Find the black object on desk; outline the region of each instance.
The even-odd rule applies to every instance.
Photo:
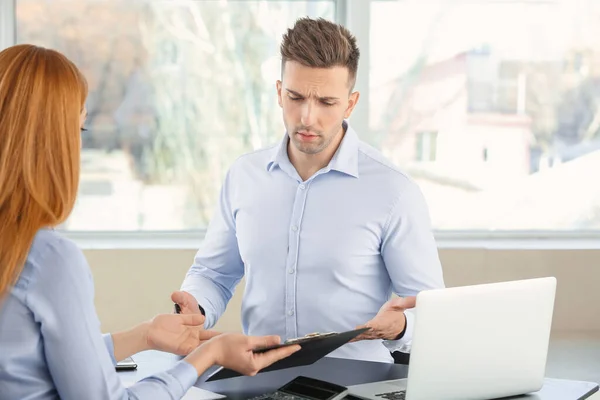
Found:
[[[286,384],[273,393],[269,393],[255,397],[249,400],[340,400],[346,397],[348,391],[347,387],[316,379],[307,377],[299,376]]]
[[[137,363],[130,357],[127,358],[117,363],[115,367],[117,371],[129,371],[137,369]]]
[[[354,330],[340,333],[327,334],[320,336],[315,336],[307,335],[306,337],[293,340],[273,347],[277,347],[299,343],[302,348],[290,356],[274,363],[268,367],[260,371],[261,373],[300,366],[310,365],[317,361],[362,333],[371,328],[362,328]],[[207,382],[241,376],[238,372],[226,368],[222,368],[208,378]],[[257,352],[264,351],[264,349],[258,349]]]
[[[380,381],[407,378],[408,366],[389,363],[384,363],[325,357],[311,365],[268,372],[252,377],[244,376],[228,379],[209,382],[199,382],[198,387],[224,395],[229,399],[246,399],[273,392],[290,381],[299,376],[311,377],[343,386],[349,386]],[[584,400],[598,391],[597,383],[546,378],[544,386],[539,392],[520,396],[511,397],[510,400]]]
[[[241,376],[230,379],[200,382],[195,386],[224,395],[229,399],[246,399],[273,392],[298,376],[303,376],[322,380],[343,386],[347,386],[378,381],[405,378],[408,372],[408,366],[389,363],[384,363],[352,360],[339,358],[324,357],[313,364],[291,368],[262,373],[252,377],[246,376]]]

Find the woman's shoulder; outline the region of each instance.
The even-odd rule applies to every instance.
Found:
[[[52,229],[42,229],[35,236],[26,261],[24,272],[29,272],[43,279],[59,279],[65,276],[76,276],[83,272],[87,274],[89,269],[83,253],[74,242]]]

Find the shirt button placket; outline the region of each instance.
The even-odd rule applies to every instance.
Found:
[[[286,334],[287,338],[293,338],[298,336],[297,322],[296,303],[297,270],[298,252],[301,229],[301,219],[303,214],[303,210],[306,202],[307,190],[307,186],[304,182],[298,185],[293,206],[290,228],[288,247],[288,254],[286,264],[287,273],[286,278]]]

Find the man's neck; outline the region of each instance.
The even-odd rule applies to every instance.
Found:
[[[292,165],[293,165],[303,181],[305,181],[315,174],[318,171],[328,165],[340,145],[345,133],[344,128],[340,126],[340,130],[329,146],[320,152],[315,154],[307,154],[300,151],[288,140],[288,156]]]

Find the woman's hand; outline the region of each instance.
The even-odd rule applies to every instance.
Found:
[[[215,331],[207,330],[203,329],[204,317],[200,314],[162,314],[155,317],[147,323],[146,341],[149,348],[172,353],[179,355],[186,355],[190,353],[205,342],[221,334]]]
[[[299,345],[287,346],[264,352],[256,353],[253,350],[267,347],[279,344],[281,339],[277,336],[266,336],[260,337],[248,336],[238,333],[229,333],[217,336],[207,342],[189,355],[185,360],[194,366],[197,370],[199,375],[203,373],[211,366],[215,364],[234,370],[245,375],[256,375],[259,371],[276,362],[289,356],[297,351],[301,348]]]

